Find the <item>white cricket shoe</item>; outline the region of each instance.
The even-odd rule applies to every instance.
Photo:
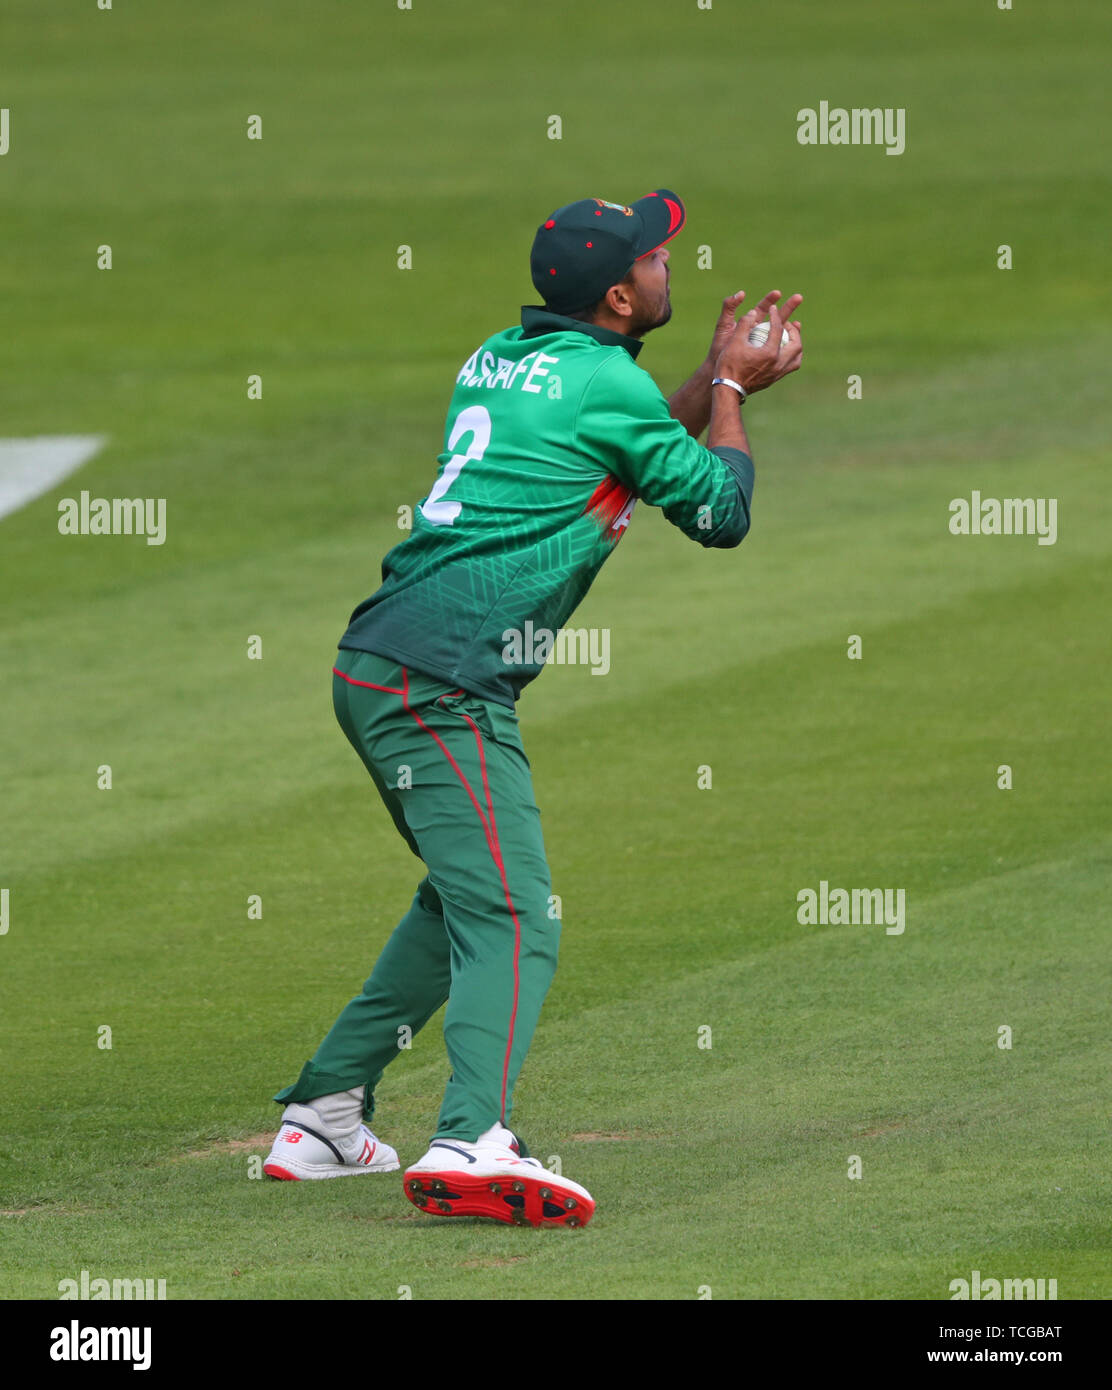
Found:
[[[521,1158],[516,1137],[502,1125],[495,1124],[472,1144],[450,1139],[434,1139],[427,1153],[404,1173],[404,1187],[407,1197],[421,1210],[434,1215],[465,1215],[487,1217],[513,1224],[583,1226],[591,1220],[596,1204],[586,1188],[546,1169],[536,1158]]]
[[[298,1120],[285,1117],[263,1169],[268,1177],[285,1180],[329,1179],[371,1172],[389,1172],[400,1168],[397,1152],[381,1141],[362,1123],[352,1136],[344,1138],[327,1138],[321,1128],[307,1126]]]

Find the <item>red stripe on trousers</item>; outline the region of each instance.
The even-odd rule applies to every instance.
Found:
[[[334,675],[338,676],[347,683],[365,688],[370,688],[400,695],[403,695],[403,690],[398,689],[361,681],[352,678],[333,666],[332,671]]]
[[[492,855],[499,870],[506,901],[515,925],[514,966],[514,994],[504,1063],[501,1102],[503,1124],[505,1116],[506,1095],[512,1046],[518,1008],[520,979],[519,970],[521,935],[520,923],[510,894],[496,826],[491,794],[486,772],[485,758],[480,731],[471,718],[464,711],[459,712],[471,727],[476,740],[484,789],[490,820],[488,839]]]
[[[489,815],[488,821],[468,780],[447,747],[435,732],[425,724],[408,703],[408,670],[403,666],[403,687],[399,689],[356,680],[333,667],[333,673],[350,684],[400,695],[403,707],[412,716],[419,727],[430,734],[442,751],[466,790],[479,817],[490,852],[500,875],[504,894],[515,928],[513,967],[514,975],[514,993],[503,1070],[500,1120],[504,1123],[509,1068],[519,1002],[521,926],[510,893],[494,815],[492,797],[487,776],[481,733],[472,719],[460,710],[462,716],[470,726],[476,739],[485,798]],[[459,689],[455,694],[466,693]]]

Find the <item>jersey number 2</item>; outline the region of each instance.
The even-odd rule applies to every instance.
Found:
[[[447,446],[449,450],[454,450],[462,437],[469,432],[472,438],[465,452],[453,454],[446,463],[443,471],[420,509],[422,515],[431,525],[452,525],[461,511],[461,502],[443,500],[445,494],[468,461],[481,459],[490,442],[491,430],[491,419],[486,407],[475,405],[461,411],[451,431]]]

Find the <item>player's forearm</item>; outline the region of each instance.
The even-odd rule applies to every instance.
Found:
[[[719,385],[710,389],[710,426],[707,443],[710,448],[723,446],[737,449],[752,457],[750,446],[742,417],[740,396],[731,386]]]
[[[711,417],[711,383],[714,373],[714,364],[708,360],[702,364],[695,374],[684,383],[667,399],[671,415],[682,423],[692,437],[698,438],[706,428]]]

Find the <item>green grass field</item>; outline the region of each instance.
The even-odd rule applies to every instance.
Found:
[[[1102,139],[1112,21],[1106,5],[875,0],[751,6],[573,0],[559,7],[415,0],[415,6],[164,1],[153,7],[9,2],[4,15],[0,105],[10,109],[10,150],[0,158],[0,434],[109,436],[94,461],[0,523],[1,877],[10,908],[0,947],[4,1088],[0,1111],[0,1254],[4,1298],[54,1298],[65,1277],[161,1277],[176,1298],[485,1299],[696,1299],[944,1299],[959,1276],[1057,1278],[1060,1299],[1109,1298],[1109,874],[1112,858],[1106,728],[1110,585],[1108,171]],[[476,345],[533,301],[527,247],[551,208],[589,194],[626,202],[659,185],[683,194],[690,221],[671,251],[674,316],[638,359],[668,392],[698,366],[725,293],[803,292],[804,369],[746,406],[758,473],[752,534],[738,551],[704,552],[644,507],[574,621],[611,630],[611,674],[553,666],[518,707],[565,923],[560,968],[515,1098],[515,1119],[534,1152],[592,1189],[599,1213],[586,1231],[536,1231],[417,1214],[396,1175],[309,1185],[251,1179],[280,1113],[269,1095],[294,1078],[408,904],[419,874],[331,714],[329,665],[351,608],[375,588],[398,510],[428,492],[454,373]],[[380,1087],[377,1129],[409,1162],[424,1152],[448,1069],[435,1020]],[[820,103],[907,109],[907,150],[798,145],[796,111]],[[79,493],[167,499],[167,541],[59,535],[57,503]],[[907,928],[798,924],[796,894],[823,881],[907,890]],[[950,535],[948,506],[971,494],[1058,499],[1058,539]]]

